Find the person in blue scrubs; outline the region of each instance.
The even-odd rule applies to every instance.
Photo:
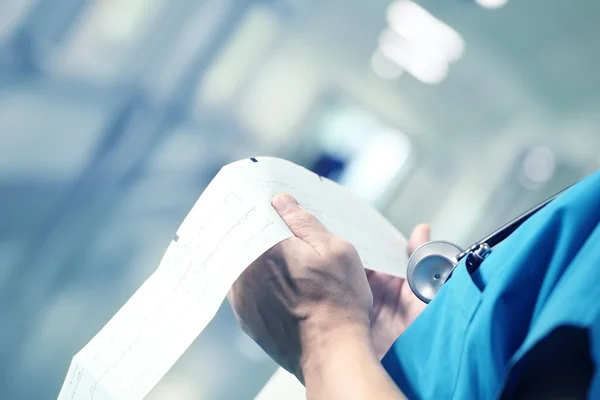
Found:
[[[596,173],[572,187],[526,222],[493,251],[471,275],[462,261],[431,303],[426,306],[415,297],[404,280],[364,270],[357,253],[350,244],[332,235],[315,218],[288,195],[277,196],[272,204],[295,235],[264,254],[236,281],[229,294],[230,303],[243,329],[280,365],[297,376],[306,386],[308,399],[442,399],[487,399],[491,398],[560,399],[600,398],[600,375],[598,371],[600,356],[600,173]],[[410,237],[411,250],[429,240],[428,226],[418,226]]]

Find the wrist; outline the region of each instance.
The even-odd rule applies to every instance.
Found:
[[[383,400],[398,400],[404,398],[381,364],[375,353],[369,327],[362,324],[342,325],[338,330],[332,331],[313,344],[306,353],[301,364],[301,372],[303,381],[306,388],[306,396],[308,400],[363,400],[369,398],[375,398]]]
[[[316,368],[323,364],[326,360],[327,355],[337,352],[339,347],[350,345],[350,342],[359,343],[371,343],[370,321],[368,315],[369,314],[355,313],[348,314],[341,311],[323,309],[313,312],[311,316],[302,322],[301,334],[302,350],[302,358],[300,364],[300,368],[304,371],[305,367]]]
[[[326,331],[315,330],[308,334],[304,335],[303,356],[301,362],[301,367],[303,370],[307,368],[315,369],[319,368],[329,360],[331,356],[337,353],[344,347],[351,346],[371,347],[372,342],[369,327],[360,323],[348,323]]]
[[[301,366],[302,374],[308,394],[319,391],[326,386],[337,386],[336,377],[347,367],[355,368],[366,360],[378,362],[373,347],[369,326],[354,323],[341,326],[325,334],[314,337],[310,344],[305,347],[306,351],[302,358]]]

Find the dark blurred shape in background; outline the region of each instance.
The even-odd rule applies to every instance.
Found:
[[[269,155],[287,158],[344,184],[377,207],[405,234],[418,222],[430,221],[435,237],[466,245],[545,197],[600,167],[600,80],[596,77],[600,56],[600,2],[594,0],[566,1],[446,0],[401,1],[367,0],[103,0],[9,0],[0,2],[0,396],[4,399],[56,399],[71,358],[107,321],[157,266],[176,228],[220,166],[243,157]],[[276,367],[238,328],[225,305],[209,328],[153,391],[149,399],[252,399]]]

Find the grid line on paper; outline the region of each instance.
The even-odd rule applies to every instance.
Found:
[[[137,341],[141,333],[142,334],[147,321],[153,317],[153,315],[161,309],[166,301],[175,293],[173,291],[166,295],[165,299],[150,313],[145,318],[141,325],[140,333],[138,335],[128,347],[120,355],[111,366],[108,367],[95,383],[94,387],[100,382],[105,375],[109,374],[115,364],[119,362]],[[90,362],[93,362],[99,354],[103,353],[106,348],[111,345],[115,338],[128,327],[131,323],[125,323],[123,327],[117,331],[115,335],[110,339],[107,342],[103,347],[98,350]],[[247,220],[251,212],[257,209],[254,207],[248,211],[240,221],[237,221],[235,225],[227,232],[226,237],[237,225],[238,227],[243,220]],[[173,262],[176,263],[181,259],[182,253],[180,250],[173,258]],[[78,376],[77,375],[78,380],[75,388],[73,394],[74,397],[78,390],[78,385],[82,375],[81,370]],[[233,192],[231,192],[238,200],[242,200],[238,195]],[[213,250],[209,256],[212,257],[214,251],[218,251],[218,248]],[[179,240],[179,234],[175,237]],[[190,270],[189,266],[185,270]],[[71,386],[72,382],[68,385]],[[200,292],[199,296],[201,296]]]
[[[105,346],[97,351],[95,356],[89,362],[93,362],[99,354],[101,354],[127,326],[127,323],[122,329],[117,332],[110,340],[108,340]],[[187,250],[187,244],[184,242],[181,250],[176,253],[171,259],[171,264],[176,264],[181,261],[182,257],[182,253],[187,253],[183,250]],[[201,228],[199,229],[202,231],[204,230],[204,226],[206,226],[206,222],[211,223],[207,217],[204,224],[200,224]],[[159,265],[159,269],[161,263],[165,260],[163,259]],[[176,236],[179,241],[179,237],[177,234]],[[213,215],[212,211],[209,215]]]
[[[140,332],[127,348],[124,352],[122,352],[115,362],[105,370],[101,377],[97,380],[96,384],[101,381],[103,377],[109,374],[113,368],[131,349],[137,342],[140,336],[142,335],[147,322],[150,319],[163,307],[164,303],[170,299],[175,294],[175,289],[170,293],[169,293],[156,309],[145,318],[140,329]],[[220,246],[223,242],[235,228],[240,226],[243,222],[248,220],[251,213],[256,211],[256,207],[253,207],[246,212],[242,218],[241,218],[230,228],[219,242],[216,248],[209,254],[209,258],[212,258],[218,251]],[[250,238],[247,242],[248,243],[252,240],[259,234],[272,225],[273,221],[266,221],[266,225],[262,226],[258,232]],[[186,268],[185,273],[192,272],[196,272],[191,268]],[[163,338],[169,332],[164,332],[159,339]],[[198,293],[196,297],[197,299],[202,297],[202,293]],[[234,255],[239,254],[239,246],[234,253]],[[140,375],[145,375],[145,372]]]
[[[256,234],[252,235],[251,239],[246,243],[248,243],[253,240],[269,226],[272,225],[272,221],[267,221],[267,224],[260,229]],[[235,257],[240,253],[241,249],[239,247],[230,258],[234,258]],[[139,379],[137,382],[132,384],[131,387],[132,388],[136,387],[139,382]],[[180,323],[186,319],[184,318],[181,318],[177,319]],[[162,338],[165,335],[169,333],[164,331],[164,335],[160,337]],[[195,300],[198,300],[198,297],[200,297],[200,294],[199,294]],[[146,373],[141,373],[142,376],[146,375]],[[174,330],[176,330],[176,327],[173,327]],[[187,312],[190,313],[189,309]],[[150,366],[148,369],[152,368]]]

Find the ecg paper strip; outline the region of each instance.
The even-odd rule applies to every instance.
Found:
[[[274,245],[293,235],[271,205],[272,198],[279,193],[288,193],[294,196],[303,207],[311,211],[332,232],[354,244],[366,268],[399,276],[405,276],[407,240],[374,209],[340,186],[288,161],[267,157],[236,162],[223,167],[200,197],[177,231],[157,269],[117,313],[83,349],[75,355],[58,398],[73,400],[136,400],[144,398],[168,371],[214,317],[231,286],[246,267]]]

